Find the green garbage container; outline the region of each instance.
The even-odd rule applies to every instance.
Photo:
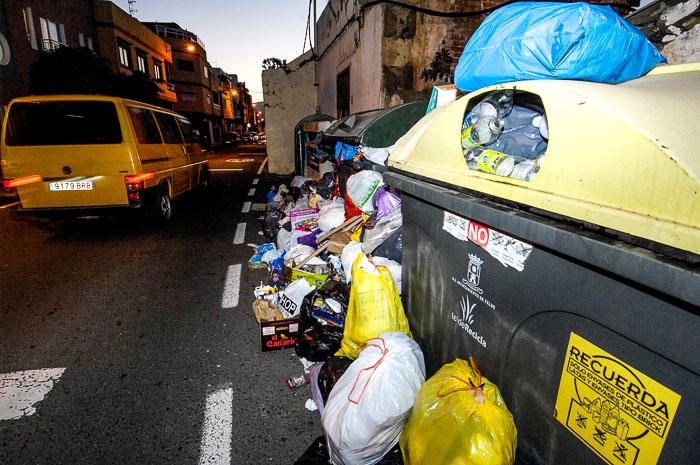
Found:
[[[336,142],[343,142],[347,144],[357,146],[361,145],[378,148],[391,146],[419,120],[426,114],[427,100],[421,100],[383,109],[373,110],[355,113],[339,120],[323,131],[323,144],[326,149],[333,151]]]
[[[421,100],[383,109],[373,110],[355,113],[336,121],[323,131],[319,148],[330,155],[331,161],[334,161],[336,144],[342,143],[357,147],[361,145],[366,147],[381,148],[392,146],[418,121],[425,115],[428,100]],[[359,166],[351,166],[347,163],[340,163],[337,170],[341,191],[345,193],[346,180],[360,169],[369,169],[379,172],[386,172],[386,166],[371,162],[366,162]]]
[[[386,183],[402,191],[404,304],[414,336],[423,349],[429,374],[453,359],[474,356],[482,372],[499,386],[518,428],[517,463],[558,465],[625,464],[698,464],[697,439],[700,435],[700,168],[697,148],[700,144],[700,65],[660,68],[642,78],[615,86],[571,81],[527,81],[481,89],[427,115],[406,134],[390,157],[390,172],[383,174]],[[539,104],[549,120],[549,142],[541,169],[530,182],[469,169],[462,151],[459,135],[464,115],[488,90],[513,88],[517,101]]]

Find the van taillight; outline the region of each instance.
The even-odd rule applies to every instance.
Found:
[[[23,177],[11,179],[6,179],[2,182],[5,188],[16,188],[22,186],[40,182],[43,182],[43,178],[39,175],[31,175]]]
[[[125,181],[128,191],[139,191],[144,189],[146,181],[148,181],[154,178],[154,173],[144,173],[142,174],[126,176]]]

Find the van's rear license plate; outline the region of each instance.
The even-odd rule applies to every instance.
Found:
[[[49,191],[65,191],[88,190],[93,190],[93,181],[65,181],[61,182],[49,182]]]

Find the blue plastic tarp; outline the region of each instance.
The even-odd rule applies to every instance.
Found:
[[[615,84],[642,76],[658,64],[666,61],[657,49],[637,28],[617,14],[611,7],[581,3],[519,2],[499,8],[487,17],[468,42],[455,70],[455,84],[461,91],[468,92],[491,85],[521,80],[544,79],[569,79],[611,83]]]

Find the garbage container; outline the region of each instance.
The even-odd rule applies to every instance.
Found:
[[[479,90],[427,115],[406,134],[393,151],[384,181],[402,191],[404,303],[413,334],[423,348],[429,373],[457,357],[474,356],[483,373],[498,384],[518,427],[517,464],[698,464],[696,442],[700,434],[700,162],[696,149],[700,143],[700,65],[662,66],[642,78],[617,85],[570,81],[525,81]],[[489,90],[513,88],[516,98],[539,102],[549,121],[549,142],[541,169],[530,182],[468,169],[459,139],[465,112]]]
[[[313,177],[316,180],[319,176],[319,156],[317,150],[316,139],[321,132],[329,127],[334,118],[329,115],[323,114],[314,114],[306,117],[299,121],[295,127],[295,174],[297,175]]]
[[[390,147],[418,121],[424,116],[427,108],[428,100],[421,100],[383,109],[365,111],[352,114],[336,121],[323,131],[320,143],[320,149],[331,155],[331,161],[338,161],[334,160],[336,144],[341,143],[356,147],[360,146],[378,148]],[[368,161],[363,163],[363,167],[353,166],[349,163],[338,163],[337,173],[341,188],[341,192],[344,192],[347,179],[359,169],[369,169],[380,172],[386,171],[386,166]]]

